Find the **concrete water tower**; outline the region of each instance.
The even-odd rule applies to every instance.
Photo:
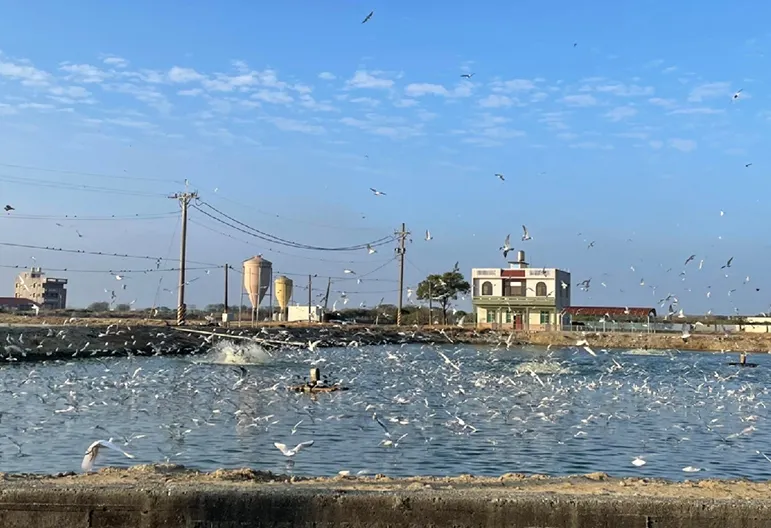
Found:
[[[272,263],[264,259],[260,256],[255,256],[243,262],[243,266],[244,288],[248,294],[252,309],[252,321],[255,320],[261,302],[270,287],[272,276]]]
[[[279,320],[284,322],[287,321],[288,309],[288,304],[292,296],[293,288],[293,281],[285,276],[281,275],[275,280],[274,289],[274,294],[280,309]]]

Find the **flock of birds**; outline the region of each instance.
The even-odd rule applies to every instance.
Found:
[[[269,464],[279,469],[278,454],[289,471],[307,448],[323,449],[324,455],[302,470],[316,475],[389,473],[396,476],[473,474],[496,475],[506,471],[567,474],[601,470],[617,474],[678,478],[677,474],[703,472],[712,477],[771,477],[771,465],[746,465],[747,448],[765,457],[762,447],[768,440],[769,370],[726,368],[724,355],[637,350],[623,352],[593,349],[585,340],[565,349],[515,347],[505,336],[486,348],[456,345],[446,333],[447,344],[426,343],[363,347],[356,335],[319,347],[319,341],[269,352],[249,341],[213,343],[210,353],[191,357],[111,358],[10,364],[3,369],[6,404],[1,406],[0,441],[6,471],[51,472],[50,458],[64,456],[83,441],[84,431],[103,431],[109,439],[89,444],[80,467],[91,472],[105,451],[142,463],[170,462],[187,464],[203,470]],[[287,390],[307,367],[318,367],[351,390],[318,395],[298,394]]]

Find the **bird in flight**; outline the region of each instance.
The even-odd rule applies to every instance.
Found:
[[[91,471],[101,448],[107,448],[123,454],[126,458],[135,458],[134,455],[129,454],[113,443],[112,438],[109,440],[98,440],[94,442],[88,447],[81,465],[82,469],[87,472]]]
[[[11,211],[16,209],[10,205],[5,205],[4,209],[6,212],[10,212]]]
[[[694,260],[696,255],[694,254],[693,254],[689,256],[685,262],[684,265],[686,265],[693,260]]]
[[[374,14],[374,10],[368,14],[362,22],[362,24],[363,24],[367,22],[371,19]]]
[[[377,250],[369,244],[367,244],[366,248],[368,252],[368,254],[373,254],[377,252]]]
[[[739,89],[732,97],[732,101],[735,101],[739,99],[740,97],[740,95],[743,90],[744,89]]]
[[[721,269],[730,268],[733,260],[733,257],[729,258],[726,264],[721,267]]]
[[[504,258],[506,258],[509,252],[513,249],[510,245],[510,234],[505,238],[504,245],[500,248],[499,249],[504,252],[503,253]]]
[[[474,73],[468,73],[464,74],[461,74],[461,78],[471,79],[474,75]]]
[[[748,167],[752,166],[752,163],[747,163],[746,165],[745,163],[745,168],[749,168]]]
[[[525,225],[522,225],[523,230],[522,241],[525,241],[533,239],[532,238],[529,234],[529,233]]]
[[[428,241],[432,240],[433,239],[432,235],[431,235],[429,230],[426,230],[425,236],[425,240]]]
[[[374,193],[375,196],[384,196],[387,194],[385,193],[372,188],[369,189]]]
[[[277,442],[274,443],[274,446],[280,450],[284,456],[288,457],[292,457],[299,453],[302,449],[307,448],[313,445],[315,441],[311,440],[312,441],[308,441],[300,443],[293,448],[289,449],[285,444]]]
[[[499,178],[501,181],[505,181],[505,178],[503,174],[497,173],[494,175]]]

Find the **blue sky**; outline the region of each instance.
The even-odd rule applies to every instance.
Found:
[[[526,250],[533,265],[568,268],[575,282],[592,277],[590,292],[574,291],[573,303],[652,306],[672,292],[687,313],[754,313],[769,309],[771,282],[763,277],[763,263],[771,254],[763,223],[770,157],[764,141],[769,132],[767,53],[771,38],[764,24],[771,6],[755,5],[752,16],[723,2],[668,2],[525,5],[513,2],[342,2],[195,2],[181,10],[170,3],[38,2],[34,5],[0,2],[0,200],[17,208],[0,223],[0,242],[176,258],[178,254],[178,206],[163,195],[182,189],[185,178],[207,203],[257,229],[300,243],[334,247],[360,244],[389,235],[404,221],[414,235],[407,252],[406,282],[413,287],[426,273],[447,271],[458,260],[463,270],[507,265],[498,250],[508,232],[517,242],[524,222],[534,239],[514,246]],[[192,211],[188,259],[203,263],[189,273],[188,304],[203,305],[221,299],[221,272],[202,269],[264,253],[276,273],[315,274],[317,287],[353,268],[364,280],[334,280],[333,291],[347,291],[351,306],[395,301],[398,272],[390,245],[373,254],[309,251],[268,245]],[[93,270],[105,273],[67,272],[73,306],[106,299],[118,284],[108,270],[154,268],[154,262],[0,246],[0,265]],[[175,305],[175,273],[127,273],[126,289],[116,291],[121,302],[136,301],[136,306]],[[0,282],[10,296],[15,269],[0,268]],[[682,264],[691,253],[704,260],[702,271]],[[720,268],[731,255],[735,259],[727,275]],[[376,13],[366,25],[360,22],[372,9]],[[375,197],[370,186],[387,194]],[[423,240],[427,228],[435,239]]]

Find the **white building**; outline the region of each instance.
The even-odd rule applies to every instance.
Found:
[[[322,308],[318,306],[311,306],[309,312],[309,307],[305,305],[290,306],[287,307],[287,322],[309,322],[309,316],[311,322],[318,322],[322,321]]]
[[[563,310],[571,305],[570,273],[554,268],[531,268],[525,260],[525,251],[517,251],[517,261],[509,263],[509,269],[491,268],[472,268],[472,303],[478,327],[506,328],[524,330],[546,330],[559,328]]]

